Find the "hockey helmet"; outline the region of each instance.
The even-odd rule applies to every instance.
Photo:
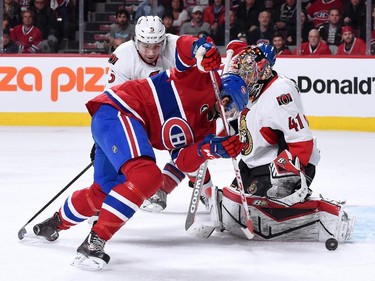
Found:
[[[229,67],[229,72],[231,73],[238,74],[245,82],[248,88],[249,96],[251,101],[254,101],[257,97],[263,85],[262,81],[263,82],[268,79],[272,76],[272,71],[271,64],[262,51],[258,46],[250,46],[242,51],[231,60]]]
[[[135,42],[138,49],[138,43],[141,42],[147,44],[154,44],[163,43],[163,47],[164,47],[166,39],[165,31],[165,27],[161,20],[158,16],[141,16],[138,20],[135,26]]]
[[[276,61],[276,53],[275,48],[271,45],[263,43],[261,43],[256,46],[263,52],[263,53],[266,59],[270,62],[270,66],[273,67]]]
[[[228,96],[230,102],[226,106],[226,119],[232,119],[237,118],[240,112],[245,109],[249,100],[248,89],[247,91],[247,86],[244,81],[239,75],[231,73],[226,73],[221,76],[221,80],[222,82],[219,96],[221,100]]]

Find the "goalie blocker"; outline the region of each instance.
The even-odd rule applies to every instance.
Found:
[[[319,241],[324,242],[330,238],[334,238],[340,242],[350,240],[353,228],[354,218],[346,213],[341,203],[318,198],[308,198],[305,202],[295,204],[291,207],[287,207],[268,200],[267,198],[247,195],[246,197],[255,233],[254,240],[302,241]],[[225,229],[237,236],[244,238],[241,229],[245,223],[244,213],[242,209],[240,194],[237,190],[231,187],[224,187],[222,199],[222,222]]]

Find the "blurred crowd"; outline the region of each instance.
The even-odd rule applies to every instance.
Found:
[[[57,52],[61,41],[68,40],[74,40],[78,12],[76,0],[4,0],[3,25],[4,53],[52,53]],[[302,0],[302,9],[300,17],[302,43],[300,53],[302,55],[366,55],[366,2],[362,0]],[[217,45],[225,45],[225,0],[160,0],[155,3],[151,0],[145,0],[136,5],[127,6],[113,13],[116,17],[116,22],[111,25],[108,41],[111,53],[120,44],[131,39],[134,34],[134,24],[140,16],[157,15],[162,19],[168,33],[179,35],[186,34],[196,35],[206,34],[213,38]],[[296,0],[232,0],[229,12],[229,40],[239,39],[251,44],[268,43],[275,47],[278,55],[287,55],[296,54],[297,13]],[[375,6],[372,4],[371,27],[371,53],[375,56]],[[90,1],[85,1],[85,7],[90,6]],[[87,19],[87,7],[84,18]]]

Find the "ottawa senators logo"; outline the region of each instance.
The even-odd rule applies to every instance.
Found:
[[[279,96],[276,98],[278,103],[281,107],[281,105],[286,105],[293,101],[292,97],[290,93],[286,93],[288,94],[283,94]]]
[[[152,72],[151,72],[149,76],[150,77],[157,75],[160,71],[161,70],[157,70]]]
[[[115,65],[115,64],[118,60],[117,56],[115,54],[111,54],[108,60],[108,63]]]
[[[242,155],[248,155],[252,152],[253,148],[253,142],[252,137],[247,127],[246,117],[247,109],[246,111],[245,109],[246,113],[241,114],[239,126],[239,131],[240,141],[245,144],[245,145],[241,152]]]

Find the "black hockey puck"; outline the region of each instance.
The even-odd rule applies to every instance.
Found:
[[[330,251],[333,251],[337,249],[338,245],[338,241],[334,238],[330,238],[326,240],[325,244],[326,248]]]

